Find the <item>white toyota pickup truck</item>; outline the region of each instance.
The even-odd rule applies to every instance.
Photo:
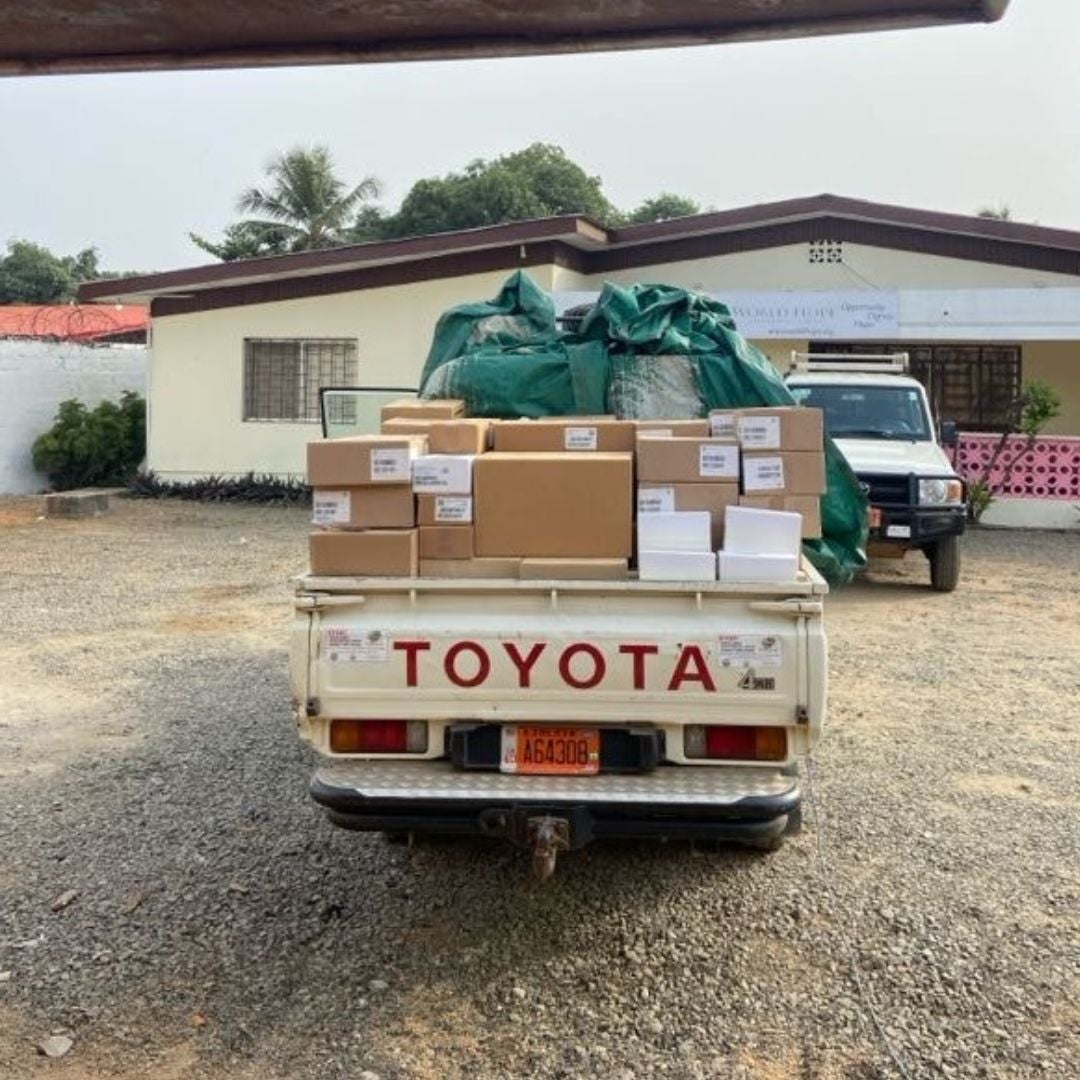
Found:
[[[337,826],[394,833],[486,833],[529,849],[539,876],[551,874],[558,853],[602,837],[677,837],[740,842],[768,850],[801,822],[797,762],[816,744],[825,718],[826,668],[822,578],[806,563],[794,581],[754,584],[316,577],[298,579],[291,642],[291,683],[298,732],[321,756],[310,790]]]
[[[908,550],[920,550],[929,560],[931,585],[936,591],[951,592],[957,587],[960,570],[960,540],[967,519],[966,490],[938,440],[924,387],[906,374],[907,355],[857,356],[795,353],[792,371],[784,381],[799,403],[823,409],[826,428],[860,480],[871,506],[869,542],[871,555],[902,558]],[[955,432],[943,424],[943,438],[955,438]]]

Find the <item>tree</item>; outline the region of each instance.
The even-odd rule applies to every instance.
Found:
[[[583,168],[569,159],[560,147],[536,142],[525,149],[488,161],[476,159],[461,172],[418,181],[408,192],[397,214],[385,219],[384,236],[411,236],[498,224],[509,221],[569,214],[584,214],[610,224],[620,220],[620,214],[603,193],[600,177],[588,175]]]
[[[981,218],[1003,221],[1011,221],[1012,217],[1011,208],[1006,204],[1002,204],[997,207],[986,206],[981,208],[977,211],[977,216]]]
[[[701,208],[694,200],[668,192],[663,192],[659,195],[646,200],[626,217],[627,224],[640,224],[663,221],[671,219],[701,213]]]
[[[26,241],[9,241],[6,258],[0,259],[0,304],[52,304],[70,299],[74,294],[76,283],[70,262],[55,256],[43,246]]]
[[[280,154],[265,168],[268,186],[248,188],[237,201],[237,211],[259,216],[244,219],[228,227],[222,242],[215,243],[195,234],[189,234],[196,245],[226,261],[263,255],[325,248],[348,242],[351,223],[364,202],[378,195],[380,188],[378,181],[370,175],[349,189],[337,174],[328,148],[317,146],[309,150],[298,147]]]

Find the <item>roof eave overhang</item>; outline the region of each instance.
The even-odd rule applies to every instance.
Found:
[[[346,3],[305,9],[305,22],[299,26],[287,9],[253,0],[184,5],[169,21],[160,18],[156,7],[134,7],[122,12],[101,0],[73,8],[68,0],[42,0],[33,6],[0,0],[0,17],[6,32],[0,51],[0,75],[19,75],[282,66],[453,59],[670,47],[994,21],[1002,16],[1010,0],[820,0],[816,3],[759,4],[755,10],[742,2],[687,0],[662,6],[600,3],[586,20],[575,4],[553,3],[524,14],[492,18],[490,9],[462,0],[436,11],[428,4],[413,12],[403,3],[389,22],[380,8]]]

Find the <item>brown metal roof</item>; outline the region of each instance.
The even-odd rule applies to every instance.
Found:
[[[610,230],[584,217],[564,216],[433,235],[188,268],[158,274],[88,283],[79,288],[80,301],[145,301],[169,298],[169,304],[155,305],[154,314],[322,294],[474,272],[555,263],[591,273],[754,250],[818,239],[831,239],[1080,276],[1080,232],[957,214],[934,212],[825,194]]]
[[[1010,0],[638,0],[634,4],[621,0],[551,0],[531,5],[512,0],[237,0],[187,0],[171,3],[121,3],[111,0],[0,0],[0,74],[17,74],[316,64],[489,56],[668,46],[984,21],[1000,18]]]

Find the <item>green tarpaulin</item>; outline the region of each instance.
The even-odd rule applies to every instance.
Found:
[[[677,418],[702,416],[711,409],[797,404],[769,359],[739,334],[726,305],[697,293],[665,285],[607,286],[574,333],[559,332],[551,299],[522,271],[511,276],[493,300],[454,307],[439,319],[421,380],[421,396],[463,398],[471,415],[500,417],[614,414],[624,418]],[[804,543],[808,557],[833,585],[848,581],[866,563],[867,505],[854,474],[831,440],[826,440],[827,492],[822,500],[822,539]]]

